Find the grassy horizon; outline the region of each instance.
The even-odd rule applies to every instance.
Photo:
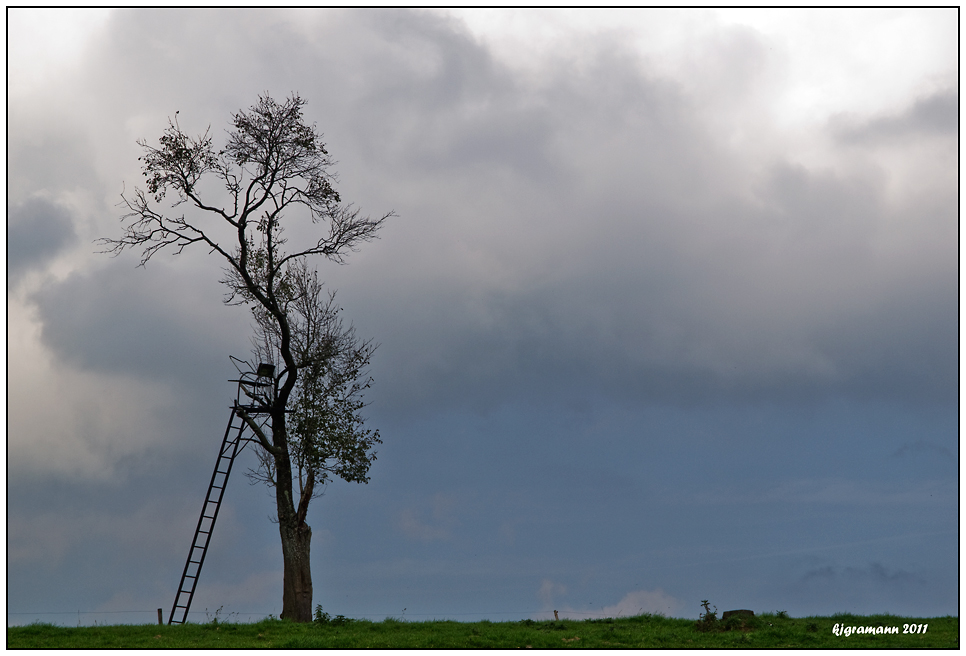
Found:
[[[64,627],[42,623],[7,628],[7,647],[13,649],[66,648],[98,649],[109,648],[345,648],[597,648],[959,648],[958,617],[908,618],[890,615],[859,616],[847,614],[793,618],[767,613],[750,618],[708,623],[653,615],[603,619],[546,621],[524,620],[509,622],[404,621],[390,617],[380,622],[342,618],[322,623],[297,624],[272,618],[249,624],[219,621],[171,626],[154,624],[83,627]],[[833,633],[834,625],[854,627],[897,627],[898,633]],[[904,632],[904,625],[916,626],[916,632]]]

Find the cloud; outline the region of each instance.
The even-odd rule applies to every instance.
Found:
[[[614,605],[605,607],[599,611],[598,617],[606,617],[631,616],[643,614],[654,614],[672,617],[684,606],[683,602],[668,595],[660,589],[652,591],[643,590],[630,592]]]
[[[627,617],[645,614],[661,615],[672,618],[684,605],[681,601],[665,593],[659,588],[652,591],[638,590],[629,592],[617,603],[594,610],[586,609],[578,610],[569,605],[561,605],[555,608],[561,617],[569,617],[578,619]],[[538,596],[546,609],[554,608],[558,597],[566,594],[567,588],[546,578],[541,585]],[[540,616],[546,616],[546,610]]]
[[[400,511],[397,522],[397,527],[409,538],[427,542],[447,540],[451,537],[451,529],[458,524],[454,512],[458,501],[454,497],[438,493],[432,499],[430,518],[424,519],[424,514],[416,509],[406,508]]]
[[[912,614],[916,607],[927,608],[932,604],[928,599],[930,583],[927,576],[897,567],[889,567],[878,562],[872,562],[862,566],[846,566],[830,565],[814,568],[801,575],[796,595],[799,599],[811,601],[816,598],[834,599],[839,612],[851,612],[860,614],[889,612],[899,614]]]
[[[67,209],[44,198],[39,197],[8,207],[7,232],[7,261],[8,285],[19,280],[27,271],[42,267],[60,252],[76,243],[77,238],[71,214]]]
[[[179,259],[176,266],[162,256],[144,268],[136,268],[131,259],[119,258],[91,271],[75,272],[64,279],[47,285],[33,295],[42,325],[41,341],[61,360],[84,370],[124,374],[151,380],[206,380],[212,372],[225,369],[230,354],[247,358],[251,346],[245,343],[251,317],[244,307],[224,308],[218,281],[219,272],[214,261]]]
[[[142,455],[152,442],[180,422],[161,421],[154,409],[170,407],[174,399],[169,389],[136,376],[106,372],[85,373],[59,360],[44,348],[39,338],[41,327],[33,317],[33,312],[15,299],[10,302],[8,346],[16,356],[9,359],[8,374],[12,383],[9,388],[8,442],[9,458],[19,464],[9,472],[12,479],[39,475],[70,479],[108,480],[118,475],[117,466],[131,456]]]
[[[879,563],[872,563],[863,568],[851,567],[846,568],[827,566],[807,571],[802,577],[802,582],[811,582],[816,581],[825,584],[843,580],[851,582],[872,582],[878,584],[883,583],[888,584],[900,582],[912,582],[920,580],[914,574],[901,570],[890,570]]]
[[[409,509],[405,509],[401,511],[397,524],[400,530],[408,537],[424,541],[431,541],[444,540],[449,537],[449,531],[444,528],[433,526],[421,520],[417,515],[416,511]]]
[[[917,481],[911,484],[897,484],[893,481],[885,482],[878,481],[872,482],[848,480],[822,479],[789,479],[770,489],[744,500],[753,503],[755,496],[760,500],[772,500],[787,504],[799,504],[813,508],[821,504],[847,504],[862,508],[877,507],[917,506],[935,496],[950,500],[955,497],[949,481]]]
[[[569,216],[563,208],[549,231],[529,231],[528,212],[509,205],[503,214],[515,224],[493,234],[513,236],[513,245],[481,244],[435,255],[440,271],[406,270],[378,295],[380,309],[360,308],[368,326],[394,324],[379,358],[386,358],[390,378],[405,372],[406,382],[395,398],[408,406],[455,396],[484,400],[505,395],[560,397],[568,381],[579,385],[580,393],[599,392],[632,399],[813,398],[832,393],[950,400],[958,371],[946,354],[954,347],[957,332],[954,240],[934,245],[931,235],[949,231],[955,223],[952,213],[918,215],[930,227],[896,248],[882,243],[894,226],[910,225],[913,210],[899,212],[885,205],[884,191],[872,182],[781,164],[768,169],[757,205],[711,194],[702,202],[700,185],[689,195],[638,193],[631,184],[594,203],[568,190],[561,193],[571,207],[593,206]],[[647,153],[646,142],[635,149]]]
[[[557,583],[549,579],[544,579],[541,583],[539,590],[537,592],[537,596],[545,608],[551,608],[554,604],[556,597],[566,595],[568,589],[563,584]]]
[[[8,544],[8,565],[15,568],[41,564],[48,567],[57,567],[71,548],[71,532],[65,524],[62,515],[57,511],[27,517],[14,515],[8,517],[8,534],[11,538]]]
[[[831,124],[834,132],[839,139],[846,143],[860,143],[864,144],[885,143],[901,139],[931,137],[954,137],[958,134],[959,120],[959,95],[957,87],[949,87],[916,99],[910,106],[900,113],[868,118],[862,118],[851,115],[839,115],[832,117]]]
[[[956,456],[948,449],[925,440],[918,440],[914,442],[904,444],[896,450],[893,456],[899,458],[906,458],[915,457],[921,455],[927,455],[938,456],[944,460],[955,463],[957,460]]]
[[[831,394],[949,400],[957,370],[946,355],[957,337],[955,266],[955,204],[929,209],[896,206],[875,170],[833,171],[810,168],[783,155],[780,137],[769,133],[765,155],[734,151],[681,81],[650,72],[623,38],[581,50],[577,68],[565,52],[545,60],[538,86],[500,61],[453,19],[419,12],[324,12],[316,14],[253,11],[181,13],[121,12],[112,15],[109,34],[89,55],[97,65],[96,89],[113,78],[135,80],[118,112],[132,139],[159,133],[165,113],[148,120],[139,104],[168,107],[201,130],[210,120],[219,139],[230,111],[251,103],[262,82],[230,86],[239,70],[282,89],[300,88],[339,162],[343,194],[377,213],[394,207],[401,216],[344,271],[321,267],[363,332],[383,343],[374,363],[383,403],[411,413],[468,398],[483,408],[515,398],[618,395],[634,402],[776,397],[812,399]],[[113,307],[105,297],[70,303],[81,287],[107,285],[92,278],[67,281],[43,303],[46,343],[63,350],[86,333],[115,334],[119,326],[98,326],[80,307],[144,317],[159,328],[180,313],[153,282],[158,307],[133,304],[134,287],[120,291]],[[734,28],[693,55],[693,68],[711,58],[755,90],[769,54],[760,34]],[[257,39],[257,57],[233,41],[214,51],[208,40],[184,37],[226,22],[240,35],[266,28],[299,50],[316,75],[308,80],[280,59],[279,40]],[[132,93],[171,66],[210,58],[227,64],[228,77],[202,80],[190,66],[180,89],[143,88],[147,96]],[[128,348],[135,330],[116,335],[117,353],[97,353],[103,362],[146,364],[146,349]],[[115,55],[150,23],[152,38],[133,60]],[[939,96],[912,111],[925,126],[949,99]],[[331,57],[334,51],[355,62],[352,75]],[[164,348],[193,348],[180,338],[162,338]],[[76,339],[57,327],[77,323]],[[187,336],[183,327],[171,325],[166,334]]]

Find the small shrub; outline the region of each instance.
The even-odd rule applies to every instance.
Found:
[[[720,630],[720,623],[717,617],[717,607],[712,611],[708,600],[702,600],[701,604],[705,611],[704,613],[699,615],[699,619],[694,626],[698,631],[705,632],[717,631]]]
[[[344,626],[350,624],[353,620],[344,616],[345,615],[337,615],[330,620],[331,625],[336,626]]]
[[[340,614],[332,618],[329,613],[324,612],[321,605],[317,605],[315,611],[313,623],[324,626],[344,626],[354,621]]]
[[[722,625],[723,630],[728,631],[740,630],[746,627],[742,617],[733,615],[723,622]]]
[[[788,615],[787,611],[783,610],[778,610],[780,611],[776,611],[776,617],[780,619],[788,619]]]
[[[320,625],[326,625],[330,623],[331,619],[330,615],[328,613],[324,612],[321,605],[317,605],[315,611],[314,618],[313,622]]]
[[[543,623],[540,626],[541,629],[548,630],[562,630],[566,629],[566,625],[559,621],[555,621],[551,620]]]
[[[729,631],[735,631],[748,632],[763,628],[765,623],[762,618],[756,616],[736,615],[732,615],[722,622],[722,630]]]
[[[220,607],[214,611],[213,615],[209,613],[207,607],[205,610],[206,620],[207,620],[206,624],[209,628],[213,628],[217,630],[220,622],[220,615],[223,609],[223,606]]]

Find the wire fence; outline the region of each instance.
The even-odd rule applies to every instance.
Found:
[[[79,611],[7,612],[8,625],[17,625],[39,622],[46,617],[63,620],[58,622],[52,621],[46,622],[53,624],[73,623],[73,618],[77,618],[77,626],[90,626],[99,624],[97,616],[136,615],[147,615],[152,616],[149,621],[136,623],[152,623],[158,615],[158,611],[162,610],[163,623],[167,624],[167,612],[162,609],[148,610]],[[354,619],[381,620],[387,618],[394,618],[398,620],[425,618],[444,620],[453,618],[473,616],[482,619],[493,617],[514,616],[521,619],[554,618],[555,612],[550,610],[506,611],[449,613],[411,613],[404,610],[400,612],[354,615]],[[220,609],[213,611],[207,609],[189,611],[187,620],[196,623],[211,622],[214,618],[222,622],[256,622],[271,617],[275,617],[274,613],[236,611],[224,612]],[[555,613],[562,619],[582,619],[601,616],[601,612],[559,611]],[[110,620],[110,616],[103,619]]]

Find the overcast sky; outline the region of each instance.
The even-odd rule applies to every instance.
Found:
[[[8,10],[8,377],[7,522],[8,622],[151,622],[156,608],[170,609],[233,397],[231,356],[249,356],[250,319],[244,308],[223,306],[219,262],[202,249],[159,255],[140,269],[137,254],[99,255],[93,239],[120,236],[120,193],[140,183],[138,138],[155,142],[176,110],[183,129],[224,140],[231,116],[267,92],[279,99],[298,91],[338,165],[340,195],[369,213],[399,215],[345,265],[316,264],[360,335],[378,341],[368,417],[384,439],[369,485],[333,483],[310,510],[315,603],[345,616],[514,620],[559,612],[575,618],[648,612],[696,618],[703,598],[718,606],[805,615],[844,612],[932,616],[958,613],[958,14],[956,10],[576,11],[41,10]],[[245,622],[281,612],[281,555],[271,496],[240,475],[255,459],[246,451],[232,477],[191,611],[196,622],[215,610]]]

